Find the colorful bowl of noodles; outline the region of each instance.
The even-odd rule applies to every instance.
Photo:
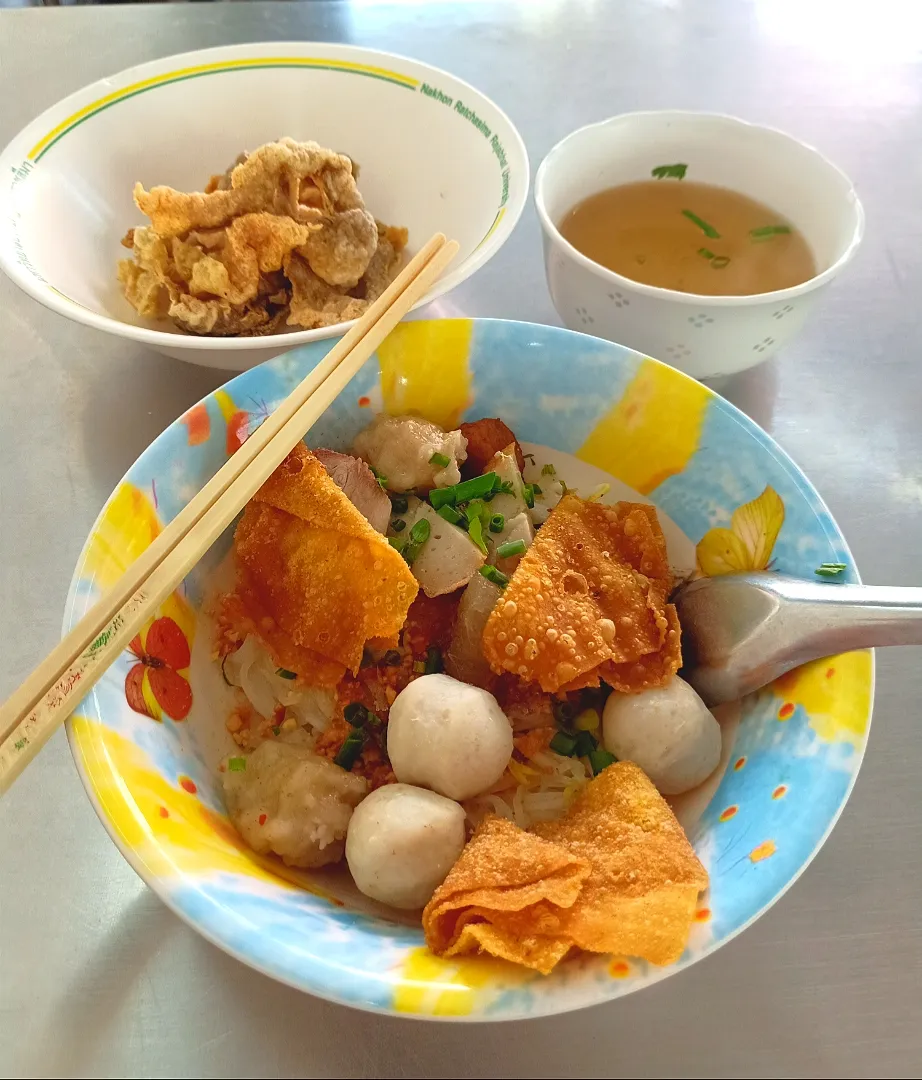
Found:
[[[484,956],[438,956],[426,948],[418,914],[384,908],[363,896],[341,870],[296,870],[246,847],[226,814],[219,762],[227,762],[226,687],[216,656],[208,600],[223,572],[232,537],[228,533],[113,666],[69,723],[69,738],[80,774],[100,818],[128,861],[174,911],[223,950],[282,982],[333,1001],[369,1010],[430,1017],[504,1020],[551,1014],[606,1001],[641,988],[704,957],[752,922],[785,891],[815,855],[844,806],[862,759],[873,698],[873,654],[860,651],[810,664],[721,713],[721,761],[710,782],[670,803],[710,881],[697,900],[684,951],[676,963],[661,968],[630,957],[577,952],[547,975]],[[556,328],[490,320],[440,320],[403,324],[316,425],[309,444],[344,451],[379,412],[421,415],[448,430],[461,421],[500,416],[515,433],[532,466],[552,464],[557,476],[601,502],[653,503],[660,519],[671,565],[679,575],[767,568],[809,577],[821,562],[846,562],[845,579],[858,580],[847,545],[823,502],[801,472],[764,432],[718,396],[683,374],[622,347]],[[82,553],[69,596],[64,628],[69,628],[329,348],[317,342],[234,378],[171,425],[134,464],[103,510]],[[525,782],[512,813],[541,818],[553,793]]]

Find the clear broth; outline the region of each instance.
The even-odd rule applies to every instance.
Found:
[[[707,295],[755,295],[792,287],[811,279],[817,272],[815,260],[805,238],[793,225],[769,207],[730,189],[686,180],[667,179],[642,181],[609,188],[586,198],[569,211],[559,226],[562,236],[589,259],[634,281],[680,292]]]

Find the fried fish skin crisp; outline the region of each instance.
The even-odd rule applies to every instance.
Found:
[[[626,664],[661,649],[671,626],[664,601],[673,581],[665,556],[665,544],[654,511],[624,502],[611,507],[567,494],[561,499],[519,563],[500,602],[489,616],[483,635],[484,654],[494,672],[507,671],[539,684],[548,693],[594,684],[605,663]]]
[[[506,819],[490,815],[480,825],[450,872],[424,909],[422,921],[428,947],[436,954],[448,956],[483,951],[546,973],[570,950],[571,942],[559,939],[560,913],[574,903],[591,868],[588,862],[523,830]]]
[[[404,560],[364,518],[303,443],[299,443],[248,504],[236,529],[234,543],[237,560],[246,568],[251,584],[269,615],[297,646],[308,649],[357,672],[366,641],[375,638],[393,639],[400,632],[419,587]]]
[[[593,873],[586,879],[574,904],[561,914],[561,935],[585,951],[640,957],[660,966],[676,962],[685,948],[699,893],[708,887],[709,877],[665,800],[639,767],[627,761],[610,765],[584,787],[562,820],[536,824],[534,833],[591,864]]]
[[[153,228],[163,239],[186,234],[191,230],[222,227],[241,214],[257,212],[288,214],[303,223],[317,222],[317,209],[301,208],[298,197],[302,180],[310,177],[326,196],[330,212],[365,207],[355,184],[350,159],[311,141],[300,143],[287,137],[277,142],[266,144],[249,154],[245,160],[231,170],[229,188],[217,188],[209,193],[199,192],[185,193],[166,186],[158,186],[146,191],[141,183],[135,184],[134,195],[136,205],[150,220]]]

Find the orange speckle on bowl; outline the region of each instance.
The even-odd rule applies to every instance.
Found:
[[[187,776],[184,775],[179,777],[179,784],[185,791],[191,794],[197,794],[197,787],[193,780]]]
[[[261,813],[258,818],[258,822],[260,826],[264,825],[267,820],[267,816],[265,813]]]
[[[827,679],[832,678],[835,674],[836,669],[833,667],[829,667],[826,671],[825,675]]]
[[[208,441],[210,434],[210,422],[207,407],[204,403],[199,403],[181,417],[181,422],[187,426],[187,441],[190,446],[196,446]]]
[[[779,721],[786,721],[793,715],[795,707],[793,703],[789,702],[785,702],[780,708],[777,715]]]
[[[164,806],[159,806],[159,814],[161,818],[169,818],[169,813],[168,809]]]
[[[614,959],[609,966],[609,972],[613,978],[625,978],[629,976],[631,970],[629,963],[622,959]]]
[[[775,788],[772,794],[772,798],[776,800],[782,798],[786,795],[788,790],[787,786],[782,784]]]
[[[711,918],[711,909],[704,907],[698,910],[697,910],[694,917],[696,922],[708,922]]]
[[[719,820],[722,822],[726,822],[736,815],[739,808],[736,804],[726,807],[719,816]]]
[[[741,756],[734,764],[734,770],[737,771],[741,770],[745,766],[747,759],[745,756]]]
[[[753,863],[757,863],[770,857],[776,853],[776,846],[773,840],[770,839],[763,842],[751,851],[749,857]]]
[[[363,395],[358,398],[358,406],[364,408],[369,407],[371,403],[370,397]]]

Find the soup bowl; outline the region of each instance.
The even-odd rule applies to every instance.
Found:
[[[628,113],[576,130],[557,144],[541,163],[535,178],[535,202],[542,228],[546,275],[553,303],[567,327],[610,339],[647,353],[698,378],[723,376],[744,370],[768,358],[799,332],[809,311],[825,289],[855,255],[864,233],[863,208],[848,178],[816,150],[784,133],[728,116],[677,111]],[[649,179],[658,165],[685,163],[687,179],[731,189],[769,206],[801,231],[813,253],[817,271],[809,280],[791,288],[747,296],[716,296],[685,293],[636,282],[587,258],[561,235],[558,224],[584,198],[614,186]]]
[[[629,958],[585,955],[564,961],[546,978],[488,958],[441,959],[427,952],[418,920],[375,905],[359,896],[344,873],[292,871],[247,849],[226,818],[215,764],[226,750],[224,687],[203,601],[230,544],[227,534],[168,601],[90,693],[67,725],[70,745],[88,795],[114,842],[142,878],[198,933],[247,964],[294,987],[353,1007],[419,1016],[506,1020],[561,1012],[621,997],[687,967],[731,939],[778,899],[810,862],[841,812],[861,763],[871,711],[874,660],[865,651],[810,664],[748,698],[723,717],[723,763],[704,797],[675,808],[710,875],[710,891],[701,895],[685,954],[677,964],[661,969]],[[550,456],[562,477],[587,492],[608,476],[611,499],[628,497],[656,504],[674,563],[717,573],[730,530],[741,568],[772,567],[806,577],[823,561],[846,562],[848,580],[858,580],[845,540],[816,491],[782,450],[746,417],[699,382],[624,347],[558,328],[492,320],[439,320],[402,323],[310,432],[311,445],[345,449],[377,410],[421,413],[444,426],[485,415],[503,417],[530,450]],[[330,347],[315,342],[241,375],[180,416],[138,459],[115,490],[91,531],[73,578],[64,624],[68,630]]]

